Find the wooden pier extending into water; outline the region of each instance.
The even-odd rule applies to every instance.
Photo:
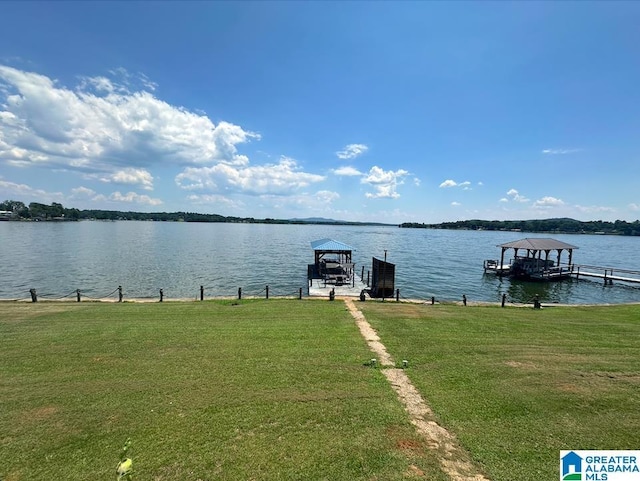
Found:
[[[578,279],[581,277],[598,278],[603,280],[605,285],[611,285],[615,281],[629,283],[640,283],[640,271],[617,268],[593,266],[591,265],[580,265],[574,264],[572,267],[572,276]]]

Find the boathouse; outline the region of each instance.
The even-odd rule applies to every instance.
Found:
[[[500,268],[495,272],[500,275],[507,273],[512,277],[534,280],[555,280],[569,277],[573,270],[573,250],[579,247],[550,238],[527,238],[499,245],[501,249],[501,260],[495,264]],[[509,249],[514,249],[514,256],[508,268],[505,267],[505,254]],[[561,256],[565,250],[568,254],[568,264],[561,265]],[[552,252],[556,252],[554,258],[550,258]]]
[[[311,242],[311,246],[314,251],[314,264],[308,265],[308,277],[310,281],[313,279],[320,279],[327,283],[339,285],[350,283],[353,279],[354,273],[354,265],[352,261],[352,252],[356,249],[346,244],[332,239],[326,238]]]

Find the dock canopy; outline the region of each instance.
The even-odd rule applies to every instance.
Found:
[[[512,248],[515,249],[526,249],[532,251],[570,250],[578,249],[578,247],[550,238],[527,238],[499,245],[497,246],[506,249]]]
[[[557,264],[559,267],[562,250],[566,250],[569,254],[568,263],[570,267],[572,263],[572,254],[574,249],[579,249],[576,246],[550,238],[527,238],[520,240],[498,245],[502,249],[500,265],[504,265],[504,254],[507,249],[514,249],[515,253],[515,258],[518,259],[518,250],[526,250],[526,259],[541,259],[542,252],[545,252],[545,269],[551,251],[557,251]]]
[[[315,253],[315,263],[318,264],[325,255],[336,255],[338,262],[351,263],[352,253],[355,249],[353,247],[341,242],[328,238],[312,241],[311,246]]]

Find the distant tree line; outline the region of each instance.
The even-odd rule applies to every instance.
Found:
[[[629,222],[621,220],[613,222],[599,220],[584,222],[569,218],[553,218],[549,219],[514,221],[500,221],[472,220],[441,223],[437,224],[403,223],[399,227],[409,228],[453,229],[464,230],[516,231],[543,233],[570,233],[623,235],[630,236],[640,236],[640,221]]]
[[[0,211],[10,212],[10,216],[3,216],[3,218],[13,220],[50,221],[108,220],[164,221],[173,222],[207,222],[278,224],[317,224],[340,225],[386,225],[384,224],[323,220],[312,220],[298,219],[292,220],[267,218],[263,219],[256,219],[252,217],[244,217],[224,216],[217,214],[205,214],[189,212],[143,212],[121,211],[89,209],[81,210],[74,208],[66,208],[60,203],[53,203],[49,205],[33,202],[28,205],[20,201],[6,200],[0,203]]]

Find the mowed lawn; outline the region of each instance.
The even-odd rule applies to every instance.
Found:
[[[403,359],[409,360],[408,375],[434,410],[441,423],[456,435],[461,443],[494,481],[526,481],[559,479],[559,451],[565,449],[640,449],[640,305],[629,306],[521,308],[438,306],[367,302],[358,305],[398,363]]]
[[[437,461],[418,436],[381,371],[364,365],[372,356],[342,301],[260,300],[146,303],[0,303],[0,477],[1,481],[116,480],[115,470],[124,441],[130,438],[136,480],[387,480],[416,479],[445,480]]]

